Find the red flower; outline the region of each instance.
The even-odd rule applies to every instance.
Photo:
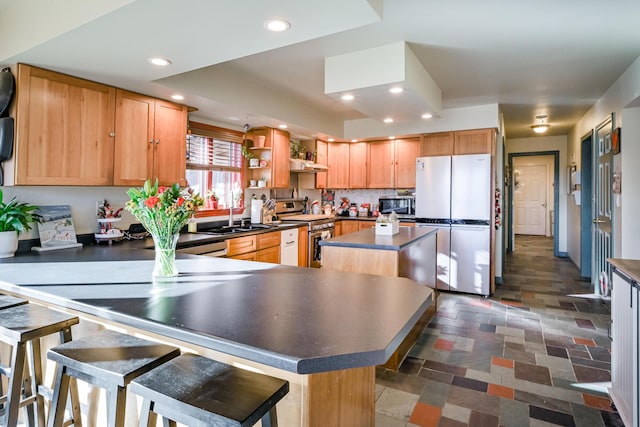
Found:
[[[158,188],[158,193],[159,195],[165,192],[166,191],[166,187],[162,186]]]
[[[149,208],[154,208],[160,201],[160,199],[159,198],[155,196],[150,196],[152,197],[147,198],[144,203]]]
[[[176,201],[177,206],[182,206],[185,200],[183,197],[178,197],[178,199]]]

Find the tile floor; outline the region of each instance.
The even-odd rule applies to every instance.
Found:
[[[602,301],[569,296],[592,293],[589,283],[581,281],[578,270],[569,259],[553,257],[553,239],[533,236],[517,236],[515,252],[506,257],[502,285],[497,286],[496,293],[487,299],[476,296],[441,292],[437,314],[427,327],[398,372],[378,368],[376,374],[376,427],[427,426],[517,427],[570,426],[598,427],[623,425],[614,409],[604,387],[610,378],[609,306]]]

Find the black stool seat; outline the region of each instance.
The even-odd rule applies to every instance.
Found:
[[[284,380],[238,368],[193,354],[184,354],[135,379],[130,385],[130,391],[143,397],[144,401],[139,426],[155,426],[157,414],[161,415],[173,425],[177,422],[192,426],[251,426],[261,419],[263,426],[277,426],[275,406],[289,391],[289,383]]]
[[[131,380],[180,354],[180,350],[176,347],[162,344],[109,330],[105,330],[94,335],[81,338],[53,348],[48,351],[47,357],[57,363],[56,383],[50,409],[49,427],[62,425],[69,377],[76,378],[107,390],[107,426],[122,426],[124,422],[126,394],[126,386]],[[74,426],[81,426],[81,420],[74,419]]]
[[[0,295],[0,310],[8,308],[11,308],[20,305],[27,304],[28,302],[29,301],[23,299],[7,295],[1,294]]]
[[[35,425],[33,407],[35,403],[38,426],[44,426],[44,398],[37,392],[42,383],[42,370],[41,361],[40,338],[59,332],[61,342],[71,341],[71,326],[80,322],[78,317],[35,304],[23,304],[0,310],[0,341],[12,346],[11,366],[2,372],[9,377],[3,426],[16,426],[20,406],[25,406],[27,411],[27,425],[31,426]],[[31,350],[32,358],[27,357],[27,344]],[[24,368],[28,363],[29,369]],[[77,400],[73,395],[72,400]]]

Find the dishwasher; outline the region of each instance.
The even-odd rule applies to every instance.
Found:
[[[281,231],[280,263],[283,265],[298,266],[298,229],[296,228]]]
[[[203,244],[196,244],[196,245],[179,248],[175,251],[178,253],[182,253],[198,255],[213,257],[222,257],[226,256],[227,252],[227,245],[225,240],[220,242],[216,242]]]

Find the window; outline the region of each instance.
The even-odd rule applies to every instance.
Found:
[[[205,197],[205,205],[201,216],[218,214],[217,210],[223,210],[227,213],[231,205],[240,211],[244,208],[243,187],[243,178],[242,133],[197,123],[190,122],[190,134],[187,137],[187,151],[186,176],[188,185]],[[217,200],[211,199],[214,194]]]

